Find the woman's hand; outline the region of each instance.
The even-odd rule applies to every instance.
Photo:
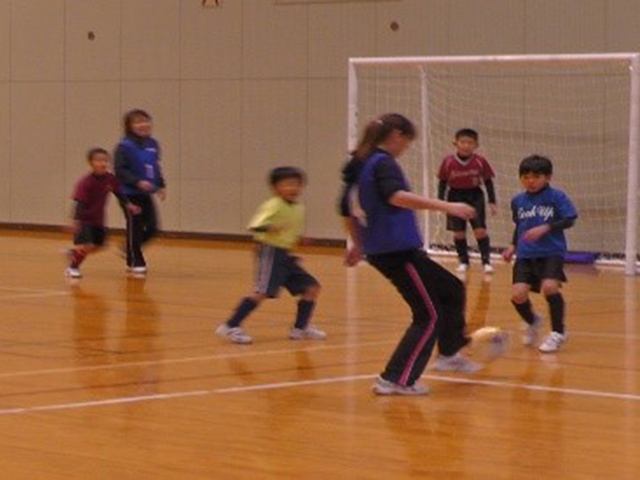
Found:
[[[167,196],[166,189],[160,189],[156,191],[156,195],[161,201],[165,201]]]
[[[359,262],[363,260],[364,256],[363,256],[362,252],[358,246],[353,245],[346,250],[344,257],[344,263],[347,267],[351,267],[356,266]]]
[[[457,217],[466,220],[474,219],[477,215],[475,208],[465,203],[460,203],[452,202],[454,203],[449,202],[446,211],[449,215]]]
[[[150,193],[154,191],[155,187],[152,183],[146,180],[139,180],[136,185],[138,189],[142,190],[142,191]]]
[[[512,259],[515,253],[515,246],[511,245],[509,247],[505,249],[502,253],[502,257],[506,262],[510,262]]]

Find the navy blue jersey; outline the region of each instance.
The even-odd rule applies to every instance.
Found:
[[[163,188],[165,185],[160,166],[160,148],[158,142],[152,138],[135,138],[125,137],[117,146],[115,154],[115,170],[116,176],[123,186],[123,190],[126,195],[133,195],[146,193],[137,187],[137,183],[144,180],[153,184],[156,190]]]
[[[516,254],[518,258],[536,258],[554,256],[564,256],[567,250],[567,245],[564,230],[553,230],[534,242],[526,242],[521,240],[524,232],[541,225],[553,223],[568,218],[577,218],[578,213],[572,202],[566,194],[560,190],[548,186],[535,193],[522,192],[512,199],[511,205],[513,220],[516,225]]]
[[[358,193],[357,197],[359,205],[351,208],[351,213],[358,221],[360,236],[362,240],[364,254],[371,255],[404,251],[423,247],[423,241],[419,231],[415,214],[412,210],[391,205],[387,200],[397,191],[410,191],[409,185],[395,159],[389,154],[381,150],[377,150],[366,160],[358,176]]]

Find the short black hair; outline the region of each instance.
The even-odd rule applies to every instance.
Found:
[[[269,177],[269,181],[270,185],[274,186],[278,183],[284,180],[289,179],[297,179],[302,183],[306,183],[306,177],[304,172],[300,169],[295,167],[289,166],[283,166],[275,168],[270,172]]]
[[[86,158],[88,162],[91,162],[95,156],[99,154],[103,154],[109,156],[110,156],[109,152],[105,149],[100,147],[93,147],[88,150],[86,154]]]
[[[519,169],[519,175],[522,176],[529,173],[548,175],[552,175],[553,171],[553,165],[550,159],[541,155],[533,154],[523,159],[520,164]]]
[[[479,139],[479,135],[477,131],[473,129],[469,128],[462,128],[455,133],[455,139],[457,140],[463,137],[467,137],[473,139],[477,143]]]

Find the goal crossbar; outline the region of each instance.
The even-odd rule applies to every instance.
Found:
[[[367,66],[366,65],[396,64],[401,65],[426,65],[476,63],[510,63],[514,64],[519,63],[587,63],[597,61],[615,61],[630,62],[635,58],[640,57],[640,53],[615,53],[611,54],[570,54],[544,55],[540,54],[524,55],[499,55],[477,56],[437,56],[415,57],[353,57],[348,60],[350,64]]]

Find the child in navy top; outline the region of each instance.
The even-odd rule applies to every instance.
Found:
[[[481,185],[485,187],[491,212],[494,216],[496,212],[496,199],[493,181],[495,174],[488,161],[482,156],[474,152],[478,147],[478,133],[474,130],[467,127],[456,132],[454,144],[456,148],[455,154],[448,155],[443,160],[438,175],[439,179],[438,198],[454,202],[464,202],[476,208],[477,216],[469,221],[478,245],[485,273],[494,273],[490,261],[490,240],[486,229],[485,198]],[[466,237],[466,220],[447,215],[447,230],[453,231],[455,247],[460,261],[457,271],[463,273],[468,270],[470,262]]]
[[[92,148],[87,153],[87,159],[92,171],[80,179],[75,187],[73,197],[75,204],[73,219],[74,223],[74,248],[67,251],[70,262],[65,272],[68,277],[75,278],[81,278],[80,266],[88,255],[103,247],[106,239],[105,214],[106,203],[110,192],[115,195],[123,208],[132,215],[139,213],[139,208],[127,201],[118,182],[115,177],[109,170],[111,158],[108,152],[101,148]]]
[[[401,114],[392,113],[383,115],[368,124],[352,158],[343,171],[343,180],[350,181],[343,190],[342,211],[348,215],[345,220],[352,243],[346,254],[345,263],[349,266],[357,264],[365,255],[368,262],[390,280],[412,310],[412,321],[373,388],[374,393],[381,395],[423,395],[429,391],[417,383],[425,368],[437,341],[440,353],[434,368],[441,370],[476,371],[479,367],[459,352],[471,341],[465,332],[465,286],[457,277],[428,257],[424,249],[414,210],[422,209],[437,210],[465,219],[473,218],[476,210],[464,203],[452,203],[413,194],[396,158],[409,147],[416,134],[414,125]]]
[[[562,282],[566,281],[563,267],[567,246],[564,230],[573,226],[578,215],[575,206],[566,194],[550,185],[553,169],[552,163],[548,158],[536,155],[532,155],[522,160],[519,169],[519,176],[525,191],[512,198],[511,207],[515,228],[512,245],[503,252],[503,258],[509,262],[515,253],[516,260],[513,270],[512,302],[519,314],[527,325],[522,341],[529,347],[536,343],[541,322],[541,317],[534,313],[529,298],[529,291],[540,292],[546,297],[549,308],[552,331],[539,346],[540,351],[546,353],[557,351],[567,339],[564,320],[565,314],[565,303],[560,290]]]
[[[157,235],[158,229],[158,218],[154,201],[152,195],[156,195],[161,200],[166,199],[165,182],[160,165],[160,148],[158,142],[151,137],[152,121],[151,116],[143,110],[135,109],[125,114],[124,121],[124,136],[116,148],[115,155],[115,170],[116,176],[122,185],[124,193],[130,202],[140,207],[141,213],[134,216],[125,210],[126,222],[126,260],[128,270],[136,274],[146,274],[147,266],[142,250],[142,246]]]

